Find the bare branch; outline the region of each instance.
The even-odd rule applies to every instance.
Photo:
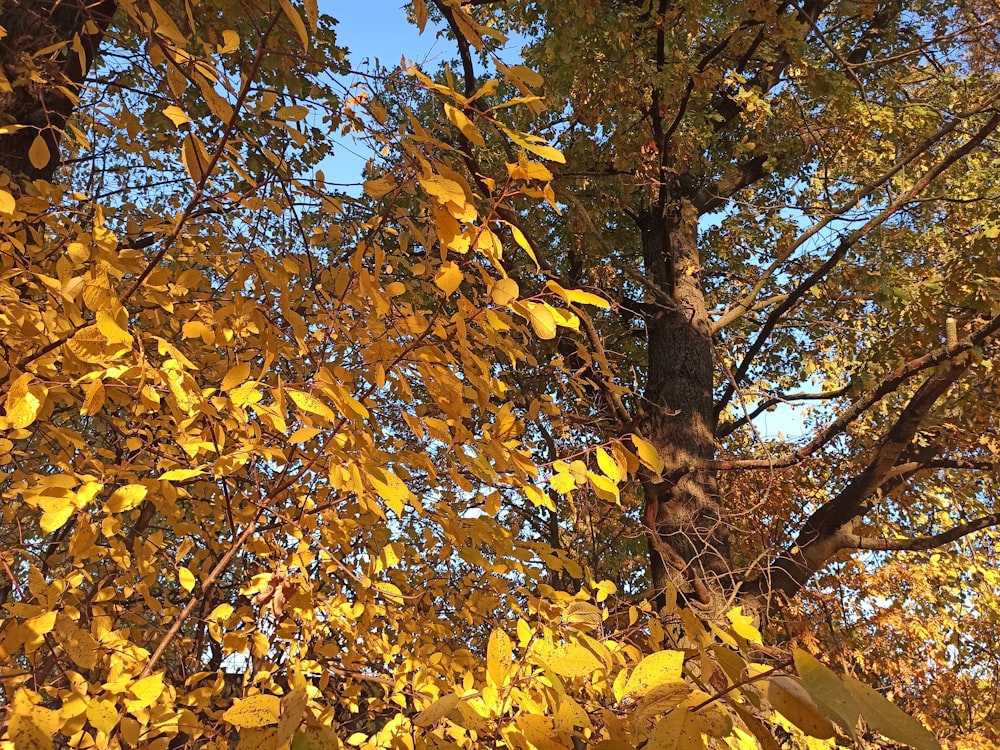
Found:
[[[766,411],[777,405],[806,400],[826,400],[838,398],[847,394],[851,388],[849,385],[829,391],[809,393],[795,393],[773,396],[766,399],[750,412],[737,420],[720,425],[716,432],[716,437],[720,438],[728,436],[736,430],[752,421]]]
[[[923,551],[944,546],[973,533],[1000,525],[1000,513],[993,513],[959,525],[941,533],[922,537],[881,539],[845,533],[838,535],[844,549],[884,551]]]

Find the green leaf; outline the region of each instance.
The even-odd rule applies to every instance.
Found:
[[[932,733],[919,722],[883,696],[878,691],[850,676],[846,675],[842,678],[845,686],[859,705],[861,714],[869,726],[880,734],[890,739],[921,750],[941,750],[941,745]]]
[[[856,739],[856,729],[860,711],[854,698],[837,675],[807,652],[796,648],[793,653],[796,669],[804,685],[813,699],[826,715],[842,727],[851,737]]]

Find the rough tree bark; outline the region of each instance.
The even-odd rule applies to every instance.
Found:
[[[654,284],[660,297],[673,300],[674,308],[662,310],[648,319],[648,372],[645,393],[647,435],[664,460],[663,480],[643,483],[653,588],[661,597],[669,582],[707,606],[716,594],[731,589],[728,542],[715,472],[707,470],[690,471],[691,465],[709,462],[715,458],[713,395],[714,360],[710,323],[701,286],[697,236],[697,215],[687,198],[668,194],[639,218],[647,278]]]
[[[0,40],[0,73],[5,78],[0,83],[0,169],[21,179],[51,179],[59,163],[59,145],[65,125],[77,106],[79,93],[97,54],[100,44],[117,9],[117,0],[7,0],[0,10],[0,23],[7,35]],[[40,135],[49,156],[43,163],[37,155],[42,152],[36,148],[35,164],[29,156],[32,146]]]

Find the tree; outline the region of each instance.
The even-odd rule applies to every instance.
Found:
[[[963,227],[948,243],[984,242],[991,125],[988,23],[959,28],[956,14],[931,31],[947,53],[934,62],[960,80],[890,81],[911,49],[931,49],[901,25],[911,12],[829,9],[830,27],[817,9],[588,7],[413,4],[418,25],[437,12],[455,37],[462,72],[377,71],[348,86],[344,50],[314,0],[130,0],[89,3],[46,0],[3,5],[0,197],[3,436],[0,656],[4,747],[417,747],[707,746],[775,747],[774,728],[826,742],[867,729],[920,748],[939,747],[931,734],[873,688],[831,670],[802,648],[766,646],[752,615],[774,631],[773,591],[791,596],[827,562],[826,522],[851,508],[890,527],[923,512],[935,546],[938,521],[902,492],[911,476],[928,492],[944,480],[917,471],[982,466],[944,399],[989,369],[989,262],[957,249],[939,262],[915,252],[924,226]],[[854,91],[837,80],[837,49],[854,37],[869,56],[888,53],[885,68],[851,70],[872,99],[908,102],[927,87],[913,121],[879,120],[883,134],[934,128],[944,101],[954,114],[883,179],[868,175],[856,204],[880,216],[827,261],[862,315],[895,314],[884,328],[848,323],[836,342],[815,332],[832,306],[821,297],[801,324],[779,331],[783,348],[815,346],[812,358],[753,359],[732,366],[733,392],[756,409],[769,397],[747,388],[751,376],[783,389],[816,378],[856,400],[792,461],[784,492],[767,499],[763,533],[750,540],[727,539],[739,481],[720,480],[729,469],[768,470],[734,413],[719,432],[746,455],[716,459],[711,397],[731,398],[712,373],[727,366],[710,329],[722,320],[735,332],[771,331],[819,281],[801,218],[766,208],[723,217],[715,235],[698,232],[698,217],[751,190],[828,217],[812,238],[856,218],[821,201],[850,201],[859,154],[877,151]],[[645,503],[654,598],[643,595],[638,572],[605,581],[599,561],[566,548],[566,534],[603,535],[612,506],[621,530],[636,522],[633,499]],[[376,146],[362,196],[337,191],[321,173],[338,131],[362,133]],[[862,468],[808,518],[792,504],[837,456]],[[502,29],[532,29],[529,59],[547,77],[544,103],[537,71],[489,57]],[[957,340],[928,348],[930,293],[950,293]],[[888,273],[916,279],[887,286],[842,257],[853,249],[893,251]],[[828,121],[841,153],[808,159],[805,123]],[[754,294],[700,281],[695,261],[704,246],[715,277],[748,275]],[[882,359],[837,383],[849,350],[877,340]],[[620,55],[590,95],[580,85],[595,69],[594,44]],[[784,238],[774,270],[752,276],[765,236]],[[746,300],[720,319],[709,315],[707,293]],[[818,92],[807,117],[786,114],[806,84]],[[795,547],[780,526],[795,520],[818,533]],[[897,351],[911,352],[909,370],[881,372]],[[991,526],[985,516],[943,533],[956,537]],[[589,525],[567,526],[567,509],[593,509]],[[758,295],[793,283],[786,299],[757,305]],[[976,409],[978,436],[989,451],[988,411]],[[897,492],[868,509],[871,484]],[[490,61],[497,77],[477,77],[475,53]],[[701,27],[716,52],[685,43]],[[608,538],[599,543],[621,559],[628,547]],[[985,504],[984,490],[969,488],[965,502]],[[850,422],[853,442],[831,448]],[[893,216],[875,202],[884,188]],[[943,262],[951,275],[927,281]]]
[[[586,388],[563,391],[569,418],[541,417],[543,434],[563,436],[566,453],[588,444],[632,445],[644,465],[638,494],[657,604],[675,596],[717,614],[736,601],[765,620],[788,618],[786,602],[799,597],[846,627],[856,627],[866,606],[884,610],[883,622],[933,614],[952,635],[950,644],[921,651],[918,684],[957,662],[971,665],[962,691],[973,704],[996,667],[979,638],[964,638],[963,629],[991,631],[996,623],[995,578],[981,568],[993,551],[996,406],[992,374],[997,318],[993,156],[998,128],[996,30],[991,14],[977,4],[710,4],[665,2],[474,4],[499,27],[526,35],[528,71],[511,70],[506,81],[526,96],[545,94],[545,107],[512,118],[481,100],[465,101],[454,141],[468,176],[486,195],[503,185],[503,161],[486,135],[504,126],[526,128],[559,145],[567,162],[550,166],[555,196],[550,206],[524,200],[506,220],[524,240],[539,268],[532,282],[571,303],[563,289],[602,294],[614,303],[612,313],[580,314],[582,346],[560,360],[569,372],[590,377]],[[870,630],[856,643],[835,630],[831,647],[863,673],[907,675],[891,636],[886,653],[870,652]],[[779,404],[812,405],[800,440],[761,437],[753,420]],[[432,4],[456,37],[465,96],[478,89],[476,51],[461,41],[461,25],[449,3]],[[962,720],[942,706],[941,724],[990,732],[992,689]],[[553,486],[565,496],[583,486],[584,470],[553,464]],[[896,624],[896,638],[928,640],[927,631]],[[932,596],[919,581],[928,574],[948,582]],[[898,562],[881,553],[911,553]],[[831,599],[847,609],[831,615]]]

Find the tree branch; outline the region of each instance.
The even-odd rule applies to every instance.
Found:
[[[850,391],[852,386],[848,385],[831,391],[808,393],[794,393],[770,397],[765,400],[749,413],[734,421],[722,424],[716,431],[716,438],[722,438],[728,436],[741,427],[749,423],[766,411],[775,406],[795,401],[812,400],[827,400],[842,397]]]
[[[855,244],[881,225],[922,192],[939,176],[979,146],[1000,124],[1000,113],[994,112],[990,118],[976,133],[960,146],[952,150],[932,167],[908,190],[891,202],[880,212],[855,231],[841,238],[836,249],[821,266],[789,293],[788,299],[770,313],[734,374],[737,384],[747,373],[751,365],[778,324],[787,313],[798,305],[808,291],[818,284],[840,263]],[[729,384],[716,407],[716,416],[720,414],[734,393],[734,386]]]
[[[816,572],[844,547],[841,535],[853,533],[853,523],[865,514],[870,507],[865,501],[886,483],[904,450],[911,442],[930,410],[939,399],[968,368],[968,360],[951,362],[943,371],[928,378],[916,392],[882,441],[868,465],[829,502],[820,507],[808,518],[791,546],[779,555],[772,565],[755,582],[754,587],[761,591],[767,587],[788,597],[795,595]]]
[[[964,523],[938,534],[920,537],[883,539],[862,536],[855,534],[843,533],[839,537],[844,549],[883,551],[923,551],[944,546],[975,532],[1000,525],[1000,511]]]

